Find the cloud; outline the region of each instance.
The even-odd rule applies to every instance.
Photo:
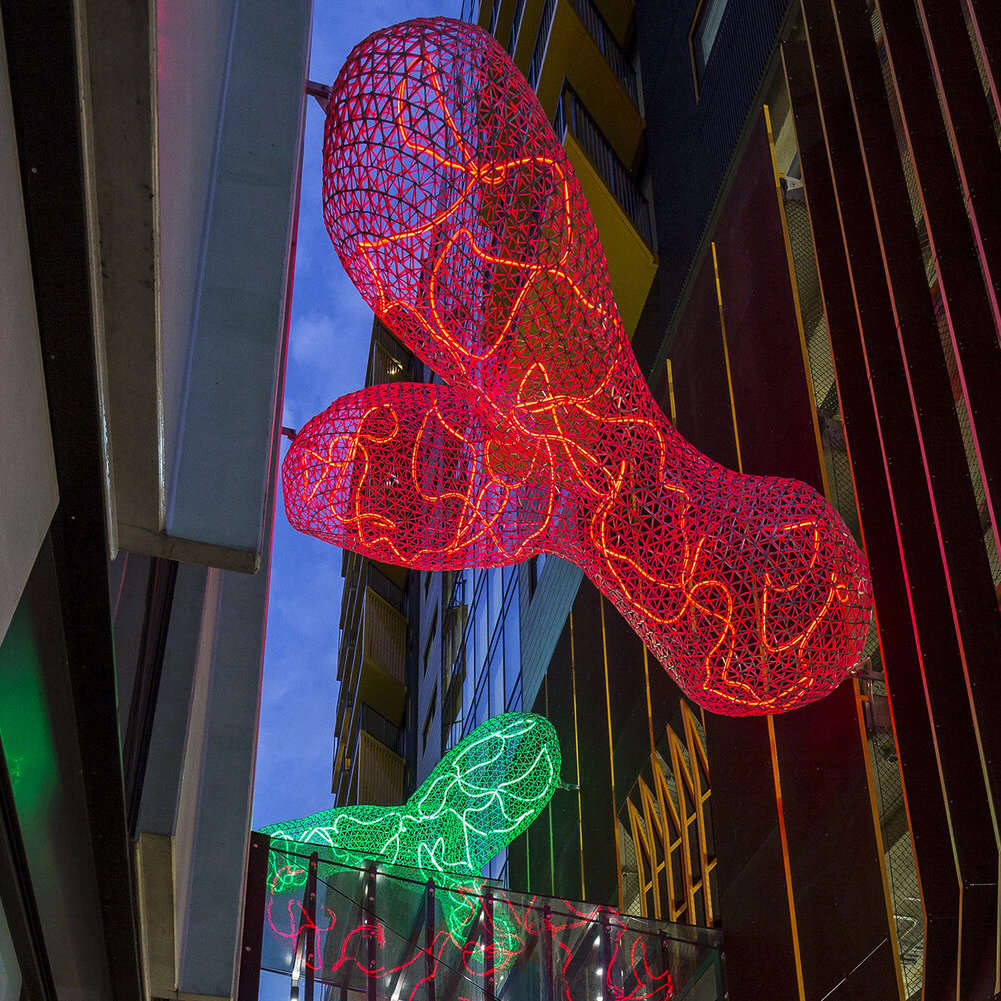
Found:
[[[290,335],[290,351],[292,359],[298,364],[314,365],[326,362],[334,348],[335,330],[333,317],[316,312],[295,322]]]

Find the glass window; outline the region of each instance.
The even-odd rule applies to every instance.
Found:
[[[496,568],[487,571],[487,594],[489,602],[489,628],[491,637],[501,613],[503,599],[503,592],[500,568]]]
[[[489,680],[490,698],[489,715],[493,716],[504,711],[504,663],[503,634],[502,630],[497,630],[489,659]]]
[[[727,0],[703,0],[696,17],[692,35],[692,50],[695,61],[697,76],[700,80],[707,64],[721,24],[723,16],[727,6]]]
[[[521,674],[519,612],[517,597],[517,588],[508,603],[503,623],[504,648],[505,702],[509,703],[511,694],[516,683],[520,682]]]
[[[0,907],[0,1001],[16,1001],[22,994],[22,976],[15,949],[4,911]]]
[[[480,586],[475,601],[475,662],[477,679],[482,672],[486,659],[487,643],[489,637],[487,600],[486,587]]]
[[[423,653],[423,672],[426,674],[430,658],[431,651],[436,634],[438,625],[438,609],[436,606],[433,616],[431,625],[428,634]]]
[[[463,722],[468,721],[471,717],[471,713],[475,680],[471,669],[468,665],[463,681],[462,692],[462,713],[461,718]]]
[[[476,697],[474,711],[475,721],[474,726],[478,726],[487,719],[488,709],[488,702],[486,676],[484,671],[484,675],[478,687]]]
[[[519,674],[516,685],[513,688],[507,702],[506,711],[522,711],[522,691],[521,678]]]

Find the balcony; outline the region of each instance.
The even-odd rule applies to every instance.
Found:
[[[390,332],[377,317],[373,324],[365,386],[390,383],[423,381],[420,362]]]
[[[428,881],[426,872],[374,863],[342,864],[323,845],[271,843],[265,835],[252,835],[257,866],[252,860],[246,898],[262,909],[241,949],[258,968],[289,976],[292,997],[328,985],[329,997],[396,999],[450,998],[585,1001],[616,997],[664,1001],[672,997],[717,1001],[725,996],[718,930],[626,916],[610,907],[516,892],[471,873],[468,886],[445,888]],[[269,850],[272,870],[300,874],[275,892],[266,886]],[[248,996],[256,997],[257,983],[248,983]]]
[[[567,83],[560,94],[552,124],[574,168],[596,223],[608,265],[612,289],[626,330],[631,336],[639,319],[657,267],[649,204],[627,168],[575,90]]]
[[[591,0],[544,0],[536,22],[531,21],[526,11],[516,56],[517,63],[534,89],[546,113],[552,117],[555,112],[565,80],[569,81],[601,126],[617,156],[626,164],[632,164],[637,155],[645,126],[639,110],[639,86],[633,66],[608,23]],[[527,29],[534,22],[538,28],[530,38]]]
[[[403,590],[408,572],[406,568],[394,567],[372,561],[345,550],[343,556],[342,574],[345,579],[341,602],[340,625],[341,635],[338,658],[338,680],[342,680],[346,667],[352,663],[359,639],[359,625],[366,590],[370,589],[402,614],[403,606]]]
[[[359,732],[355,755],[356,793],[352,797],[352,802],[377,805],[397,805],[403,801],[405,763],[403,758],[363,727]]]
[[[602,14],[589,0],[569,0],[571,6],[590,37],[620,84],[629,95],[634,105],[639,107],[639,93],[636,73],[631,61],[622,48]],[[554,16],[557,0],[546,0],[540,20],[540,27],[526,77],[533,88],[537,87],[548,42],[549,26]]]

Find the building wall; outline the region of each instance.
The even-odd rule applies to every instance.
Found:
[[[791,5],[785,0],[727,0],[708,62],[700,75],[695,72],[689,38],[696,16],[709,1],[687,0],[676,4],[641,2],[636,5],[636,43],[642,66],[648,166],[651,181],[654,215],[658,222],[658,271],[633,343],[642,369],[646,372],[653,363],[735,149],[777,40],[778,31]]]
[[[38,911],[52,977],[59,997],[110,997],[111,985],[99,895],[87,801],[59,603],[54,600],[56,568],[50,542],[45,541],[0,647],[0,737],[25,850],[26,872]]]
[[[0,494],[0,566],[5,568],[0,578],[0,637],[4,633],[16,607],[53,514],[58,495],[35,306],[31,266],[26,230],[5,47],[0,23],[0,218],[6,220],[0,240],[0,311],[4,324],[4,334],[0,341],[0,395],[7,416],[0,427],[0,468],[5,470],[4,487]]]

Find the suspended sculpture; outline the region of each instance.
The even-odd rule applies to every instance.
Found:
[[[733,473],[701,454],[675,431],[648,392],[619,318],[596,228],[572,168],[531,88],[494,40],[474,25],[441,19],[412,21],[376,32],[352,51],[334,86],[326,118],[323,216],[343,266],[382,322],[441,377],[442,384],[380,384],[342,398],[302,428],[282,465],[286,511],[295,528],[381,561],[427,570],[511,564],[545,551],[576,563],[609,598],[688,696],[709,710],[734,715],[773,713],[802,706],[830,692],[858,663],[871,616],[870,584],[864,559],[837,513],[813,489],[798,481]]]
[[[384,807],[367,805],[336,808],[295,820],[261,828],[279,849],[288,842],[325,844],[329,857],[352,866],[367,861],[405,868],[410,876],[425,884],[429,879],[448,894],[443,899],[449,932],[460,941],[478,911],[482,868],[529,826],[551,798],[560,780],[561,753],[555,730],[546,718],[526,713],[507,713],[490,718],[446,754],[404,806]],[[305,869],[282,866],[280,852],[271,852],[270,890],[274,894],[305,883]],[[497,936],[500,946],[513,932],[499,914]]]

